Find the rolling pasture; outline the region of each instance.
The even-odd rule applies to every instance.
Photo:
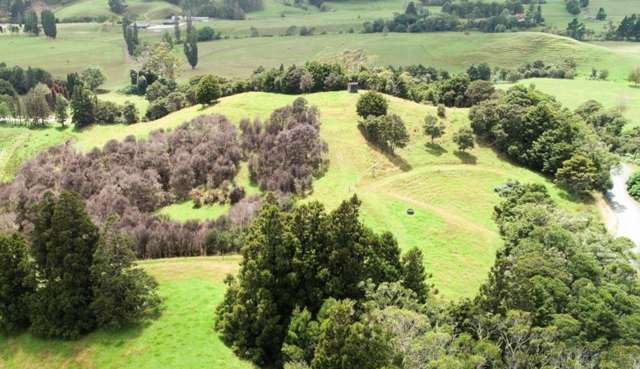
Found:
[[[300,64],[312,60],[339,60],[345,52],[360,51],[366,58],[366,62],[373,65],[398,65],[423,64],[458,72],[464,71],[471,64],[485,62],[492,66],[513,68],[527,62],[542,60],[549,63],[558,62],[570,57],[576,59],[579,74],[583,77],[589,74],[592,68],[610,70],[610,80],[619,82],[624,80],[635,65],[640,64],[640,55],[637,48],[624,48],[614,43],[589,44],[550,34],[527,32],[500,34],[464,33],[445,33],[409,34],[396,33],[382,34],[332,34],[309,36],[242,38],[199,43],[199,64],[194,71],[183,61],[178,79],[185,80],[192,76],[210,73],[231,78],[248,77],[258,66],[275,67],[282,65]],[[129,70],[140,66],[125,56],[120,26],[116,24],[66,24],[60,26],[58,39],[54,41],[43,38],[23,35],[2,37],[0,44],[0,54],[7,65],[14,65],[43,67],[60,77],[72,71],[78,71],[90,65],[102,66],[107,75],[106,89],[122,88],[128,81]],[[145,36],[150,42],[160,37],[159,32]],[[176,46],[176,53],[183,57],[181,48]]]
[[[394,232],[402,248],[419,247],[424,251],[428,268],[443,296],[448,299],[470,296],[476,291],[491,265],[500,240],[491,217],[493,206],[498,200],[494,187],[512,179],[547,183],[555,198],[571,209],[584,208],[582,204],[572,202],[565,193],[540,176],[501,159],[489,148],[480,147],[467,154],[459,154],[451,140],[453,132],[468,123],[468,109],[448,109],[446,134],[437,145],[428,145],[421,128],[426,112],[434,113],[436,108],[391,97],[391,111],[400,115],[404,119],[411,134],[410,146],[398,151],[396,156],[390,157],[367,145],[356,126],[358,118],[355,112],[357,95],[344,92],[329,92],[306,95],[309,102],[320,108],[322,125],[321,134],[329,144],[330,170],[315,183],[313,193],[305,201],[318,200],[331,209],[355,193],[363,200],[363,214],[365,222],[379,231],[389,230]],[[189,107],[153,122],[130,125],[97,125],[81,131],[52,128],[33,131],[20,127],[30,138],[23,141],[27,147],[18,147],[12,152],[3,153],[6,162],[0,162],[0,167],[14,170],[25,157],[24,152],[33,153],[72,137],[78,150],[87,151],[102,146],[110,139],[123,139],[129,135],[144,137],[152,130],[160,128],[170,129],[199,114],[221,113],[236,122],[245,117],[266,119],[272,110],[292,102],[295,96],[264,93],[247,93],[224,98],[214,106],[204,110],[199,106]],[[179,220],[216,218],[227,209],[215,206],[192,210],[188,202],[161,209],[160,213]],[[248,173],[244,167],[238,179],[244,185],[248,184]],[[413,217],[405,214],[408,208],[416,209]],[[13,173],[5,172],[3,176],[7,180]],[[250,193],[258,190],[249,186]]]

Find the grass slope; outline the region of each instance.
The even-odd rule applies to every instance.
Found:
[[[160,294],[164,297],[164,310],[160,318],[144,326],[116,331],[98,331],[76,341],[57,341],[37,339],[26,333],[14,338],[0,337],[0,368],[7,369],[37,368],[58,369],[84,368],[143,369],[171,368],[176,369],[207,369],[214,368],[243,369],[252,367],[249,363],[239,360],[219,339],[213,330],[214,308],[222,299],[224,291],[223,280],[226,274],[236,272],[240,257],[208,257],[206,258],[170,259],[142,262],[143,267],[160,281]]]
[[[306,201],[319,200],[330,209],[355,193],[363,200],[362,212],[366,223],[379,231],[393,231],[403,249],[418,247],[424,251],[428,270],[434,274],[435,283],[446,298],[456,298],[473,295],[489,270],[500,240],[491,217],[493,207],[498,200],[493,187],[512,179],[545,183],[556,199],[568,208],[582,208],[583,205],[572,203],[565,194],[541,176],[500,159],[490,148],[477,148],[469,154],[459,155],[450,139],[453,132],[462,126],[468,125],[467,109],[449,109],[447,134],[440,141],[440,145],[429,146],[421,132],[422,121],[427,112],[436,113],[432,107],[390,97],[391,111],[403,117],[411,133],[411,144],[406,148],[398,151],[397,157],[390,158],[368,146],[356,126],[355,106],[357,95],[344,92],[331,92],[306,95],[309,102],[319,107],[322,121],[321,135],[329,144],[330,170],[314,184],[314,191]],[[131,134],[142,138],[156,128],[170,129],[197,115],[207,113],[223,113],[235,122],[246,117],[266,118],[276,108],[291,103],[295,96],[261,93],[248,93],[224,98],[216,105],[204,110],[199,107],[190,107],[154,122],[131,125],[96,126],[80,132],[65,131],[75,138],[77,147],[84,151],[104,145],[109,139],[121,139]],[[188,202],[163,209],[160,212],[180,220],[214,218],[225,210],[219,207],[205,207],[193,212]],[[239,178],[241,183],[247,183],[248,177],[244,168]],[[405,215],[408,208],[415,208],[415,216]],[[41,135],[54,130],[35,131]]]

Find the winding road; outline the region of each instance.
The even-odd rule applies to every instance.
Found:
[[[610,210],[610,230],[617,236],[623,236],[632,240],[636,245],[636,251],[640,251],[640,204],[636,201],[627,193],[626,186],[626,182],[633,172],[633,168],[628,164],[622,164],[621,167],[612,172],[612,176],[613,188],[606,193],[606,201]]]

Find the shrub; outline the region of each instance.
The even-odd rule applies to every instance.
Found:
[[[638,172],[633,173],[627,181],[626,184],[628,193],[637,200],[639,200],[640,202],[640,171],[636,171]]]
[[[204,105],[208,105],[217,100],[221,95],[221,89],[219,84],[215,77],[211,75],[208,75],[199,80],[195,91],[196,99],[197,103]]]
[[[96,106],[95,111],[95,121],[99,124],[113,124],[122,122],[122,108],[113,102],[107,101],[101,101],[99,100]]]
[[[217,37],[214,29],[208,26],[203,27],[197,30],[197,40],[200,42],[210,41]]]
[[[388,103],[385,97],[379,93],[371,91],[360,96],[357,103],[357,112],[360,117],[365,118],[369,116],[382,116],[387,114]]]
[[[126,100],[122,109],[122,114],[123,122],[126,124],[130,124],[137,123],[139,120],[139,112],[136,106],[132,103]]]

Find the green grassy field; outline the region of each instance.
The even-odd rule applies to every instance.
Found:
[[[190,70],[185,61],[180,69],[180,79],[184,80],[192,76],[211,73],[227,77],[248,77],[258,66],[275,67],[280,65],[300,64],[312,60],[330,61],[340,57],[345,51],[362,50],[371,65],[393,65],[426,64],[456,72],[464,71],[471,64],[485,62],[492,66],[513,67],[539,59],[549,62],[558,62],[572,56],[578,63],[578,72],[584,77],[594,68],[610,70],[610,79],[619,82],[624,80],[633,67],[640,64],[640,46],[617,43],[588,44],[550,34],[521,32],[504,34],[455,33],[401,34],[333,34],[310,36],[243,38],[199,43],[199,64],[195,70]],[[90,65],[98,65],[104,69],[108,77],[105,87],[111,89],[124,86],[129,80],[129,69],[139,67],[135,62],[125,57],[120,26],[108,24],[65,24],[60,26],[58,40],[48,40],[43,37],[1,35],[0,54],[8,65],[36,66],[45,68],[59,77],[63,77],[67,72],[79,71]],[[160,37],[160,33],[150,33],[144,37],[152,41]],[[176,47],[176,52],[183,58],[181,50]]]
[[[57,341],[36,339],[27,333],[12,338],[0,337],[0,369],[42,368],[53,369],[84,369],[88,368],[121,369],[154,369],[161,368],[184,369],[209,369],[213,368],[238,369],[253,368],[249,363],[239,360],[219,339],[213,329],[214,319],[214,308],[222,299],[224,292],[223,278],[237,270],[239,256],[159,260],[142,262],[143,267],[160,282],[160,293],[164,299],[164,310],[160,318],[142,326],[116,331],[99,330],[77,341]]]
[[[398,157],[388,158],[367,145],[356,126],[355,106],[357,95],[344,92],[333,92],[307,95],[309,102],[320,107],[322,125],[321,134],[329,144],[330,170],[314,184],[314,192],[304,201],[319,200],[330,209],[355,193],[363,199],[363,216],[366,223],[378,231],[390,230],[396,235],[402,248],[420,247],[424,252],[428,269],[433,273],[435,282],[445,298],[450,299],[473,295],[489,270],[496,250],[501,243],[491,217],[493,207],[498,200],[493,188],[511,179],[546,183],[555,198],[569,209],[584,209],[585,205],[571,202],[566,195],[544,178],[530,171],[513,165],[499,158],[488,148],[477,148],[467,155],[458,155],[451,140],[452,133],[461,126],[468,124],[468,109],[449,109],[447,134],[441,140],[441,145],[428,146],[421,132],[422,120],[427,112],[436,113],[433,107],[390,97],[391,111],[400,115],[406,122],[411,134],[411,144],[398,152]],[[36,131],[24,130],[39,137],[30,141],[57,144],[62,138],[73,137],[78,148],[84,151],[104,145],[109,139],[122,139],[130,134],[144,138],[151,130],[161,128],[170,129],[199,114],[223,113],[235,122],[243,118],[266,118],[275,108],[291,103],[296,96],[261,93],[247,93],[224,98],[216,105],[205,110],[198,107],[190,107],[153,122],[130,125],[97,125],[82,131],[49,129]],[[161,213],[180,220],[216,218],[226,209],[219,207],[204,207],[195,211],[189,202],[162,209]],[[18,148],[14,154],[5,156],[14,158],[8,168],[16,168],[22,149]],[[248,176],[244,168],[239,177],[240,183],[247,184]],[[408,208],[415,208],[415,216],[405,215]],[[63,132],[65,137],[46,135],[51,132]]]

